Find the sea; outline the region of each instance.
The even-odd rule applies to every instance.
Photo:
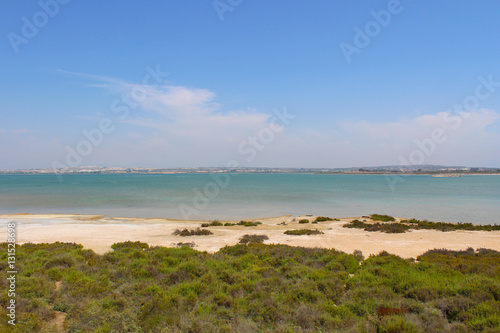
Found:
[[[408,175],[404,176],[356,174],[292,174],[284,173],[262,174],[221,174],[113,174],[57,175],[0,175],[0,214],[30,213],[35,214],[93,214],[114,217],[226,220],[252,219],[290,215],[298,216],[307,214],[333,217],[353,217],[376,213],[408,218],[426,219],[434,221],[457,222],[471,222],[475,224],[500,224],[500,175],[465,175],[461,177],[432,177],[428,175]]]

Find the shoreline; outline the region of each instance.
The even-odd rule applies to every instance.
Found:
[[[244,234],[268,235],[269,239],[266,244],[283,244],[294,246],[331,248],[351,254],[355,250],[361,250],[365,256],[386,251],[404,258],[414,258],[430,249],[443,248],[454,250],[464,250],[468,248],[487,248],[500,251],[500,231],[469,231],[463,230],[443,232],[438,230],[414,230],[404,233],[391,234],[378,232],[370,232],[359,229],[344,228],[343,225],[355,219],[366,219],[366,217],[343,217],[336,221],[300,224],[299,219],[309,219],[313,221],[317,216],[293,216],[289,215],[247,220],[263,222],[256,227],[234,226],[226,226],[208,227],[214,235],[183,237],[171,235],[174,230],[186,228],[193,229],[201,226],[206,220],[186,220],[162,218],[143,218],[109,217],[102,215],[58,214],[11,214],[9,215],[0,215],[2,225],[12,221],[16,222],[17,243],[21,244],[30,242],[35,243],[74,242],[101,254],[111,251],[111,245],[118,242],[131,241],[140,241],[153,246],[175,247],[178,242],[193,242],[197,245],[193,249],[212,253],[227,245],[235,245]],[[319,229],[325,234],[310,236],[301,236],[285,235],[284,231],[293,229]],[[7,228],[0,228],[0,242],[7,241]],[[403,218],[395,218],[398,223]],[[239,222],[233,220],[224,222]]]

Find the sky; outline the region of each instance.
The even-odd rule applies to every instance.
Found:
[[[127,167],[215,167],[234,166],[331,168],[361,166],[424,164],[500,167],[500,26],[498,1],[365,1],[231,0],[103,1],[52,0],[26,1],[4,0],[0,5],[0,169],[55,168],[87,166]]]

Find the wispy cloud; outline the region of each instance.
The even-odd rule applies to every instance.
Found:
[[[139,102],[140,112],[136,112],[134,116],[129,117],[125,122],[132,125],[154,129],[153,136],[165,139],[171,138],[177,141],[181,138],[187,143],[198,142],[199,145],[205,143],[219,144],[230,143],[248,133],[266,125],[271,115],[253,110],[223,110],[219,104],[215,102],[216,94],[207,89],[170,85],[146,86],[147,96]],[[108,77],[64,72],[69,75],[78,76],[94,81],[92,86],[106,89],[112,92],[118,92],[122,93],[129,92],[138,85]]]
[[[475,164],[488,163],[498,159],[494,154],[500,150],[500,134],[489,130],[489,126],[498,123],[500,114],[494,111],[486,109],[482,109],[474,111],[459,113],[440,112],[432,115],[424,115],[414,118],[407,118],[392,122],[383,122],[375,123],[365,122],[347,122],[342,125],[346,135],[354,145],[353,149],[357,151],[365,151],[366,160],[374,161],[374,164],[391,164],[387,162],[397,162],[397,155],[407,156],[416,148],[416,142],[431,138],[434,130],[439,129],[443,131],[446,140],[436,145],[435,153],[427,157],[426,163],[443,164],[463,164],[468,165]]]
[[[495,166],[499,164],[500,134],[496,128],[500,121],[500,114],[494,110],[481,109],[460,114],[444,112],[397,119],[386,122],[348,122],[333,124],[328,131],[319,131],[316,127],[300,127],[300,119],[281,133],[249,165],[242,159],[242,165],[308,167],[338,167],[398,164],[398,155],[406,156],[416,149],[416,140],[426,140],[436,128],[444,130],[446,141],[437,145],[432,155],[426,157],[425,164],[446,164]],[[147,166],[196,166],[225,165],[227,161],[238,157],[238,146],[244,140],[270,124],[272,114],[248,108],[239,110],[227,110],[218,102],[216,93],[208,89],[165,84],[160,86],[147,86],[147,95],[124,121],[117,116],[113,118],[118,130],[105,139],[104,143],[86,159],[86,165]],[[17,151],[22,151],[24,160],[32,158],[33,164],[40,165],[40,160],[47,160],[47,165],[65,151],[64,147],[68,142],[47,136],[34,139],[35,134],[27,135],[28,129],[4,129],[0,131],[4,143],[11,142],[10,149],[6,144],[3,148],[4,152],[11,150],[11,156],[17,156]],[[114,94],[128,94],[137,85],[114,78],[79,73],[61,72],[66,75],[83,79],[90,85]],[[103,117],[113,117],[113,112],[104,112]]]
[[[26,134],[34,132],[32,130],[26,129],[13,129],[9,130],[2,128],[0,128],[0,135],[13,135],[17,136]]]

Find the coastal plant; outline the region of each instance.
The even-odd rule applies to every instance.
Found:
[[[379,214],[372,214],[370,217],[372,220],[386,222],[395,221],[395,218],[391,216],[387,215]]]
[[[187,228],[180,230],[181,229],[176,229],[172,234],[176,236],[180,236],[184,237],[189,236],[198,236],[211,235],[214,233],[210,231],[211,230],[196,228],[198,229],[193,229],[189,230]]]
[[[203,227],[220,226],[221,226],[225,225],[218,220],[214,220],[209,223],[204,223],[200,226]]]
[[[288,230],[284,232],[284,234],[291,235],[310,235],[325,234],[321,231],[316,229],[299,229],[297,230]]]
[[[269,239],[270,238],[266,235],[251,235],[247,234],[241,237],[239,242],[240,244],[259,243],[263,243],[264,241]]]
[[[471,231],[496,231],[500,230],[500,225],[495,224],[493,225],[475,225],[471,223],[456,223],[434,222],[426,220],[418,220],[413,218],[408,220],[401,220],[401,223],[405,223],[410,225],[414,229],[428,229],[444,231],[468,230]]]
[[[176,246],[179,247],[185,247],[183,246],[193,248],[197,245],[193,242],[180,242],[176,243]]]
[[[16,249],[17,281],[16,300],[18,320],[15,327],[9,327],[5,320],[0,321],[0,332],[53,332],[52,321],[55,317],[55,310],[66,312],[64,327],[69,332],[369,332],[497,332],[500,324],[500,252],[487,249],[468,249],[459,251],[436,249],[425,252],[414,260],[401,258],[384,251],[363,259],[361,251],[349,254],[331,249],[297,247],[249,242],[225,247],[214,253],[197,251],[187,246],[168,248],[131,241],[113,244],[113,251],[100,255],[77,244],[65,243],[19,245]],[[7,285],[5,264],[7,244],[0,245],[0,316],[6,318]],[[264,235],[244,235],[251,237]]]
[[[332,221],[335,220],[329,217],[319,216],[315,219],[315,222],[323,222],[328,221]]]
[[[257,226],[261,224],[262,224],[262,223],[258,221],[254,222],[248,221],[241,221],[236,224],[236,225],[248,227]]]
[[[306,224],[310,222],[309,219],[302,219],[298,221],[300,222],[298,223],[302,224]]]

